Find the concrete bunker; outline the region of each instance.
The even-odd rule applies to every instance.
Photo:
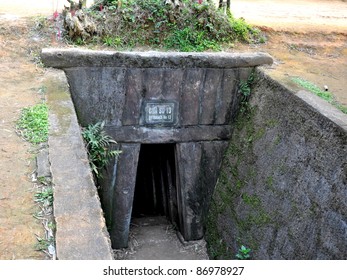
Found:
[[[246,81],[254,68],[259,65],[272,63],[272,57],[262,53],[246,54],[218,53],[164,53],[152,52],[144,53],[104,52],[73,50],[47,50],[42,51],[42,58],[46,66],[64,69],[68,80],[71,94],[80,124],[85,125],[105,120],[107,132],[118,142],[118,146],[122,151],[121,156],[106,168],[99,193],[113,248],[127,247],[130,223],[132,215],[164,215],[176,225],[185,240],[196,240],[204,237],[204,222],[225,150],[232,131],[232,122],[239,108],[240,95],[239,84]]]

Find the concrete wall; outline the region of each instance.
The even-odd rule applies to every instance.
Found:
[[[207,224],[207,241],[209,245],[209,252],[212,258],[234,258],[241,245],[252,248],[252,259],[347,259],[347,117],[329,104],[310,93],[292,91],[258,71],[256,81],[253,87],[251,100],[249,101],[250,109],[238,116],[229,146],[224,159],[219,179],[214,194]]]
[[[179,119],[172,128],[141,127],[141,117],[135,117],[125,130],[123,116],[130,116],[113,101],[123,100],[123,105],[130,103],[127,95],[122,96],[126,87],[115,86],[123,82],[124,74],[132,71],[124,70],[125,56],[129,67],[138,67],[141,60],[140,78],[133,82],[145,90],[148,85],[142,84],[151,74],[159,84],[167,83],[166,73],[194,73],[202,70],[178,70],[183,61],[188,68],[218,68],[224,74],[227,63],[217,54],[210,67],[206,67],[206,56],[182,56],[179,53],[174,61],[162,56],[153,59],[142,57],[140,59],[136,54],[101,53],[101,56],[89,56],[90,52],[67,51],[70,54],[66,57],[64,51],[46,51],[45,63],[59,68],[67,68],[67,73],[70,73],[70,85],[73,90],[78,80],[87,86],[87,91],[75,91],[75,98],[86,98],[75,103],[87,107],[89,114],[80,113],[84,123],[94,122],[100,120],[95,113],[95,102],[100,109],[101,119],[106,118],[112,131],[121,138],[124,154],[122,165],[112,165],[110,171],[125,169],[135,171],[140,143],[181,142],[177,145],[179,168],[185,171],[180,178],[180,184],[186,186],[181,195],[189,199],[194,196],[193,204],[187,203],[181,211],[195,227],[185,229],[187,236],[200,236],[203,230],[196,218],[204,220],[207,229],[207,239],[211,258],[233,258],[241,244],[252,248],[252,259],[347,259],[347,117],[314,95],[302,91],[292,91],[258,71],[250,102],[250,107],[236,118],[229,118],[222,126],[229,126],[229,132],[210,141],[209,136],[201,136],[200,124],[197,121],[194,132],[184,137],[178,132],[185,129],[186,119]],[[75,117],[69,115],[74,113],[68,93],[59,93],[59,84],[49,82],[49,90],[58,90],[58,95],[49,96],[51,109],[51,130],[50,148],[53,177],[55,177],[55,212],[57,217],[57,249],[62,259],[92,258],[111,258],[108,236],[87,165],[86,154],[78,149],[83,149]],[[127,205],[121,209],[128,211],[132,203],[132,191],[129,194],[129,176],[116,178],[124,188],[107,189],[105,203],[113,204],[117,198],[120,204]],[[204,198],[211,196],[227,138],[233,136],[226,151],[223,166],[213,196],[211,208],[205,221],[209,200]],[[120,213],[124,218],[117,236],[126,240],[129,212]],[[254,60],[244,57],[240,60],[234,59],[234,67],[254,67]],[[154,67],[169,62],[170,70],[164,70],[164,78],[157,78]],[[74,228],[82,220],[96,219],[96,223],[87,223],[93,227]],[[246,80],[249,73],[248,69],[244,75],[237,71],[233,73],[238,80]],[[117,116],[117,110],[123,110],[119,118],[108,118],[109,114]],[[92,65],[93,77],[85,74],[88,67]],[[115,62],[123,70],[111,69]],[[204,96],[203,89],[197,94],[198,99]],[[71,152],[71,158],[66,169],[66,159]],[[110,186],[116,182],[110,175]],[[195,202],[201,202],[200,208],[195,208]],[[140,99],[147,95],[143,92],[139,94]],[[83,172],[76,171],[82,164]],[[186,106],[194,100],[180,106]],[[158,86],[153,86],[153,93]],[[82,178],[86,183],[79,183]],[[203,73],[213,73],[209,70]],[[107,78],[108,83],[102,81]],[[114,99],[118,95],[121,99]]]
[[[55,238],[57,258],[61,260],[109,260],[113,259],[113,254],[110,240],[97,191],[92,178],[92,174],[88,162],[88,158],[72,101],[69,92],[68,86],[65,75],[62,71],[54,71],[50,70],[45,73],[44,85],[46,86],[48,99],[50,128],[49,135],[49,161],[53,180],[54,200],[54,216],[56,224],[56,229]]]

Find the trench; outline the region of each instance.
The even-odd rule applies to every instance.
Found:
[[[262,53],[247,54],[221,53],[181,53],[103,52],[80,50],[43,50],[41,55],[45,65],[63,69],[67,78],[72,99],[80,125],[84,126],[103,121],[107,132],[118,144],[122,152],[120,156],[106,168],[105,176],[99,183],[99,196],[113,249],[128,248],[130,225],[135,218],[157,217],[158,221],[164,218],[175,227],[181,235],[183,242],[203,240],[205,233],[205,222],[223,158],[232,133],[232,123],[239,109],[241,98],[240,83],[247,83],[249,78],[255,67],[265,64],[271,64],[273,60],[269,55]]]

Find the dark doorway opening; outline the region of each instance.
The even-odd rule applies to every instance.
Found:
[[[160,216],[164,216],[174,225],[179,229],[180,228],[179,215],[178,211],[179,207],[179,199],[177,185],[177,169],[175,151],[175,144],[142,144],[140,151],[137,172],[136,182],[132,213],[133,218]]]

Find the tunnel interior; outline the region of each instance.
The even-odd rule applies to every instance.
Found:
[[[177,178],[177,168],[175,152],[175,144],[142,144],[140,149],[135,189],[132,212],[132,218],[153,217],[160,217],[165,216],[167,220],[177,227],[179,230],[179,217]]]

